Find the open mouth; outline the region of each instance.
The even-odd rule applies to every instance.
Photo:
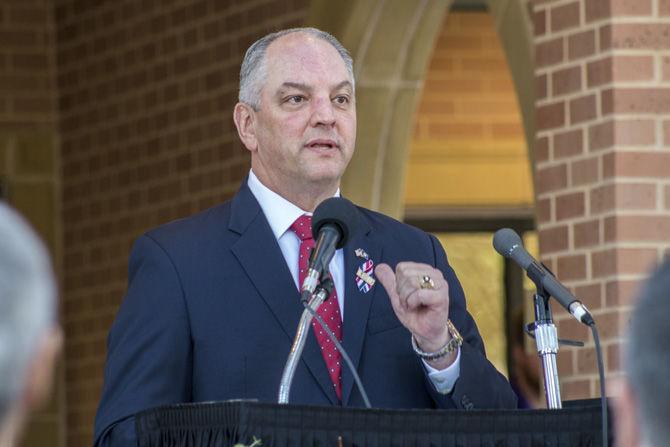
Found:
[[[309,142],[306,146],[310,148],[317,149],[334,149],[338,148],[338,146],[336,142],[331,140],[314,140]]]

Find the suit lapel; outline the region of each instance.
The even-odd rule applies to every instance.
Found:
[[[240,238],[231,249],[260,295],[291,342],[293,341],[301,314],[304,309],[300,302],[299,295],[280,249],[264,214],[245,181],[240,191],[233,199],[229,229],[239,234]],[[315,379],[333,404],[338,402],[319,346],[313,333],[309,333],[302,358]]]
[[[382,246],[374,242],[370,236],[371,229],[364,215],[360,212],[359,219],[361,230],[358,237],[353,238],[344,249],[345,265],[345,293],[343,331],[343,345],[349,355],[356,370],[358,370],[365,336],[370,308],[373,300],[381,284],[377,281],[368,292],[361,291],[356,283],[357,271],[367,259],[356,254],[356,249],[362,249],[376,265],[381,260]],[[349,402],[354,384],[353,376],[347,367],[342,365],[342,402],[345,407]]]

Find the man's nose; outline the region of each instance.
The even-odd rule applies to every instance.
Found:
[[[320,98],[313,103],[312,120],[312,125],[315,126],[323,125],[328,126],[332,126],[335,122],[335,117],[334,106],[330,100],[330,98]]]

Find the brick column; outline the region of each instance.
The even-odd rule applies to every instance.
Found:
[[[537,137],[534,151],[536,167],[538,224],[541,258],[556,274],[591,309],[600,329],[608,377],[615,376],[621,369],[621,345],[635,291],[651,267],[670,246],[670,153],[663,145],[670,143],[670,38],[669,34],[670,0],[562,0],[558,1],[534,1],[533,7],[536,59],[536,96]],[[589,333],[561,309],[555,308],[560,337],[587,340],[586,348],[576,349],[561,348],[559,367],[564,399],[598,396],[598,381],[593,342]]]

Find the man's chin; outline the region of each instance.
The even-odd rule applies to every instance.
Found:
[[[327,186],[333,184],[339,187],[339,183],[343,173],[342,169],[320,169],[311,171],[306,177],[311,183],[317,184],[321,184]]]
[[[302,171],[306,177],[312,181],[328,181],[339,180],[343,174],[346,166],[343,165],[342,160],[318,160],[304,163]]]

